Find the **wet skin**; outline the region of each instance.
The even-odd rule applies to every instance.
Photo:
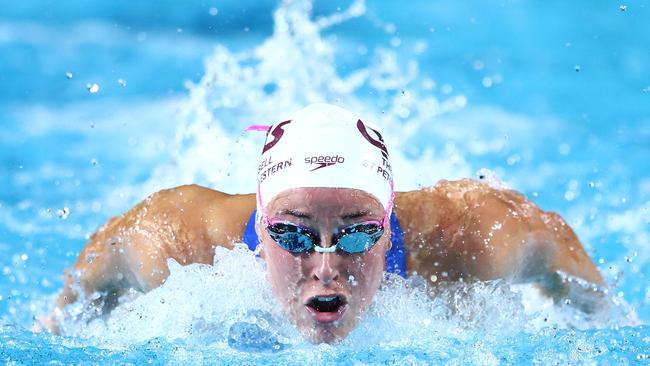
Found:
[[[371,303],[379,287],[385,266],[385,254],[389,247],[390,232],[386,230],[381,238],[369,251],[357,254],[323,253],[292,254],[277,245],[265,230],[265,225],[260,222],[255,228],[263,244],[263,255],[267,263],[267,277],[275,295],[284,306],[285,311],[305,336],[317,343],[334,341],[344,338],[356,325],[359,319]],[[321,247],[331,247],[333,234],[353,224],[369,221],[383,221],[385,210],[378,201],[367,193],[350,189],[335,189],[301,188],[284,192],[274,199],[265,210],[268,219],[292,222],[319,233]],[[312,298],[334,296],[344,299],[345,304],[335,312],[321,312],[308,305]]]
[[[561,298],[568,290],[557,277],[561,272],[602,286],[602,277],[572,230],[558,214],[543,211],[515,191],[495,189],[474,180],[440,181],[435,187],[396,194],[394,210],[403,229],[408,271],[417,273],[436,285],[442,281],[506,279],[518,283],[535,283],[550,296]],[[169,274],[167,259],[172,258],[182,264],[213,262],[215,245],[230,248],[241,242],[246,224],[255,206],[255,194],[231,195],[195,185],[189,185],[161,191],[152,195],[122,216],[112,218],[90,238],[71,271],[67,271],[64,286],[52,315],[41,318],[41,325],[57,333],[62,307],[79,299],[75,287],[87,294],[97,291],[117,294],[128,288],[146,292],[161,285]],[[388,231],[370,252],[353,256],[343,256],[337,253],[318,253],[297,256],[280,249],[259,224],[256,228],[262,241],[262,255],[267,262],[269,283],[291,319],[308,338],[315,342],[332,342],[346,336],[372,301],[380,282],[389,235]],[[266,209],[267,216],[301,224],[319,233],[322,246],[330,246],[332,233],[350,224],[383,217],[383,208],[366,193],[348,189],[314,188],[288,191],[275,198]],[[345,295],[347,303],[339,319],[330,321],[310,311],[304,304],[311,296],[335,294]],[[357,286],[350,286],[349,275],[354,276]],[[349,216],[356,212],[365,212],[364,216]],[[72,286],[74,272],[78,287]],[[308,216],[296,217],[297,211]]]

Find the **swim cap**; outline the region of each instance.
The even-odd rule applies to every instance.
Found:
[[[378,128],[362,120],[352,113],[342,108],[326,104],[312,104],[297,112],[289,119],[264,128],[267,132],[266,139],[258,168],[258,185],[257,198],[258,212],[263,210],[273,198],[283,191],[293,188],[313,187],[350,188],[362,190],[374,196],[385,207],[387,218],[391,212],[394,194],[393,187],[393,177],[388,152]]]

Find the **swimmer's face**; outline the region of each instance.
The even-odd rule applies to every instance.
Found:
[[[275,295],[283,306],[285,311],[304,335],[314,343],[330,343],[345,338],[356,325],[371,303],[379,287],[385,266],[385,254],[389,246],[390,231],[387,223],[382,237],[370,250],[359,254],[325,253],[311,252],[304,254],[293,254],[282,248],[269,236],[263,224],[258,223],[258,232],[263,243],[262,254],[267,263],[267,276]],[[353,189],[335,188],[299,188],[285,191],[270,202],[266,209],[266,214],[269,220],[287,221],[309,229],[318,235],[321,247],[331,247],[333,235],[354,224],[373,220],[381,222],[385,214],[384,207],[374,198],[365,192]]]

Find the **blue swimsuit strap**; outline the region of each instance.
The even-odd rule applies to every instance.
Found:
[[[390,273],[394,273],[406,278],[407,274],[406,263],[406,253],[404,247],[403,237],[404,235],[401,227],[394,212],[390,216],[391,230],[391,238],[392,247],[386,252],[386,271]],[[255,230],[255,221],[256,211],[255,209],[247,223],[245,231],[243,236],[243,240],[251,251],[255,251],[255,250],[259,244],[259,239]]]

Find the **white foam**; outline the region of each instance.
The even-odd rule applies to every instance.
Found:
[[[107,319],[95,318],[87,323],[88,317],[76,321],[68,321],[64,327],[66,334],[88,339],[91,343],[108,348],[120,348],[157,339],[172,341],[195,342],[207,346],[214,344],[227,349],[232,329],[243,322],[255,324],[266,331],[284,347],[305,347],[306,342],[283,314],[266,281],[264,263],[242,244],[233,250],[217,248],[214,266],[198,264],[183,266],[169,260],[170,276],[162,286],[145,294],[128,295]],[[598,313],[586,314],[569,306],[558,306],[528,285],[511,286],[505,281],[482,282],[467,284],[459,283],[430,288],[421,277],[413,276],[407,280],[392,275],[382,286],[370,310],[360,324],[341,345],[341,350],[377,346],[442,347],[448,339],[470,339],[478,334],[494,338],[526,332],[533,333],[550,326],[585,328],[631,324],[619,308],[608,308]],[[93,310],[86,305],[74,305],[67,311]]]
[[[86,338],[95,338],[105,345],[114,346],[133,344],[156,338],[171,340],[181,339],[186,340],[198,336],[209,336],[219,341],[225,341],[232,325],[249,317],[251,311],[261,311],[273,318],[284,319],[284,323],[280,323],[278,331],[283,329],[290,334],[296,333],[279,311],[280,307],[266,284],[264,264],[243,244],[231,251],[218,247],[216,251],[214,265],[194,264],[182,266],[170,259],[168,263],[171,274],[163,285],[145,294],[132,294],[121,300],[123,304],[114,309],[108,318],[95,318],[86,323],[88,317],[79,321],[69,321],[65,327],[65,334]],[[83,306],[86,314],[92,309],[87,302]]]

